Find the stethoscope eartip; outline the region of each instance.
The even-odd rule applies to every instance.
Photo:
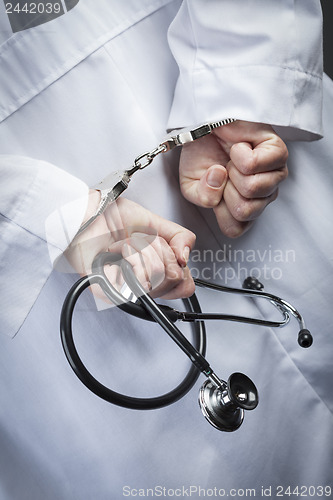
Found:
[[[298,342],[301,347],[306,348],[310,347],[311,346],[313,342],[313,338],[309,330],[307,329],[301,329],[298,335]]]
[[[243,282],[242,286],[244,289],[255,290],[259,291],[263,290],[264,286],[257,278],[250,276],[248,276]]]

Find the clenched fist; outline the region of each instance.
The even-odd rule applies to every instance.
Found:
[[[229,237],[235,238],[243,234],[263,211],[268,204],[275,200],[278,194],[278,184],[288,176],[287,164],[288,152],[285,144],[270,125],[241,121],[236,121],[230,124],[217,128],[209,135],[198,140],[183,146],[180,159],[180,186],[184,197],[194,204],[214,210],[221,231]]]

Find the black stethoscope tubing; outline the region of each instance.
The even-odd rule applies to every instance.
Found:
[[[65,354],[71,367],[83,384],[95,394],[101,398],[113,404],[131,409],[147,410],[160,408],[171,404],[182,398],[194,385],[200,374],[200,369],[192,363],[187,374],[180,384],[172,390],[160,396],[149,398],[138,398],[118,393],[100,383],[87,369],[83,363],[77,351],[74,341],[72,329],[72,319],[75,306],[77,301],[84,290],[92,284],[96,283],[100,285],[103,290],[113,302],[123,301],[123,297],[115,290],[105,277],[101,272],[80,278],[72,287],[65,298],[61,314],[60,325],[61,339]],[[192,324],[193,334],[193,345],[189,343],[193,349],[203,357],[206,350],[206,335],[204,323],[200,321]],[[197,297],[193,296],[188,299],[183,299],[186,308],[193,312],[201,312]],[[127,304],[116,304],[123,309],[129,309]],[[132,308],[133,304],[129,306]]]

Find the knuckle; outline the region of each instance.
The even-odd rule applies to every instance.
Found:
[[[229,226],[222,229],[222,232],[228,237],[233,239],[237,238],[242,235],[245,230],[245,229],[244,225],[240,224],[236,224]]]
[[[198,193],[198,197],[199,205],[205,208],[212,208],[218,205],[220,201],[220,194],[216,192],[212,192],[202,191]]]
[[[254,174],[255,174],[258,161],[257,162],[257,158],[255,154],[253,154],[252,159],[239,165],[238,167],[241,173],[246,176],[250,176]]]
[[[281,144],[280,143],[281,154],[281,158],[284,163],[286,163],[288,159],[289,155],[288,149],[285,143],[280,138]]]
[[[268,202],[268,204],[276,200],[278,196],[279,191],[277,188],[271,196]]]
[[[282,168],[281,173],[281,181],[285,180],[288,177],[289,173],[287,165],[286,165]]]
[[[234,153],[238,150],[239,144],[237,143],[232,146],[230,150],[230,156],[235,160],[228,163],[235,166],[234,167],[244,175],[250,175],[254,173],[256,168],[257,162],[257,156],[255,150],[253,150],[245,155],[241,155],[241,158],[239,157],[234,158],[232,155]]]
[[[252,203],[248,200],[240,200],[238,204],[235,207],[234,212],[234,216],[237,221],[241,222],[245,222],[249,220],[252,218],[255,211]]]
[[[257,175],[253,174],[253,175],[248,176],[245,182],[242,193],[245,198],[255,198],[258,193],[259,193],[260,189],[260,184]]]
[[[288,171],[287,167],[285,167],[276,171],[275,175],[274,184],[272,181],[269,186],[271,188],[271,192],[272,194],[274,190],[275,191],[281,182],[283,182],[288,176]]]
[[[196,234],[191,231],[187,229],[186,230],[187,237],[191,248],[193,247],[196,241]]]
[[[287,160],[289,155],[287,146],[283,140],[277,135],[274,135],[272,139],[271,140],[271,145],[276,148],[279,152],[280,161],[284,163],[286,163]]]

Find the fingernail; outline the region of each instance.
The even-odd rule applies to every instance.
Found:
[[[208,174],[206,181],[208,186],[215,188],[220,188],[223,184],[225,180],[225,175],[226,175],[224,170],[220,168],[211,168]]]
[[[190,253],[190,247],[186,246],[184,249],[183,254],[183,258],[185,262],[184,268],[185,267],[186,267],[189,257]]]

